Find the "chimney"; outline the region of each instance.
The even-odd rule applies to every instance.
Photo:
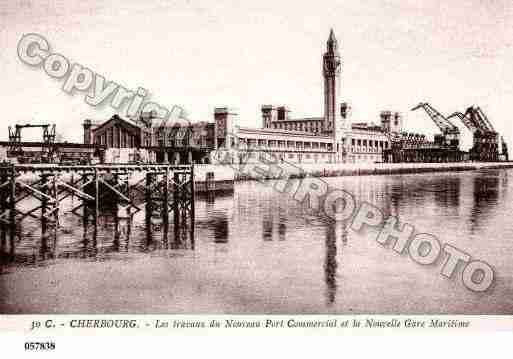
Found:
[[[276,108],[272,105],[263,105],[261,106],[262,118],[262,127],[265,128],[272,128],[272,124],[277,118],[277,113]]]
[[[343,119],[347,119],[350,116],[351,108],[348,104],[347,102],[344,102],[340,104],[340,114]]]
[[[288,115],[289,109],[285,106],[281,106],[277,108],[278,116],[278,120],[280,121],[284,120],[288,120]]]
[[[92,128],[92,122],[90,119],[86,119],[83,123],[83,127],[84,131],[83,136],[83,140],[84,144],[91,144],[93,143]]]

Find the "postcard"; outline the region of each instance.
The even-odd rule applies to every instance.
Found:
[[[335,336],[392,333],[441,333],[445,335],[505,331],[513,329],[513,226],[513,165],[509,151],[513,143],[513,127],[510,114],[513,97],[513,3],[506,1],[333,1],[314,2],[162,0],[104,1],[15,0],[0,4],[2,131],[0,142],[0,340],[19,335],[18,353],[57,352],[67,339],[87,337],[94,341],[120,335],[165,339],[177,335],[307,335]]]

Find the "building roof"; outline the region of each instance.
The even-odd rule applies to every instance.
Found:
[[[97,131],[104,127],[108,124],[115,121],[123,123],[135,129],[140,129],[143,127],[131,120],[125,119],[116,114],[117,115],[114,115],[108,120],[97,126],[92,129],[93,132]]]
[[[376,124],[372,123],[360,122],[362,123],[352,123],[351,125],[351,129],[354,130],[372,131],[375,132],[383,132],[383,128],[380,126]]]
[[[332,140],[331,136],[323,136],[317,135],[313,133],[304,131],[297,131],[278,129],[273,129],[269,128],[259,129],[253,128],[239,127],[239,133],[242,132],[258,133],[265,134],[277,134],[293,136],[308,137],[319,139],[327,139]]]
[[[324,119],[324,117],[308,117],[304,118],[293,118],[281,120],[276,120],[272,122],[274,123],[280,123],[289,122],[308,121],[323,121]]]
[[[61,142],[49,144],[42,142],[30,142],[20,142],[15,144],[16,147],[39,147],[37,148],[46,147],[56,147],[65,148],[88,149],[101,148],[105,148],[105,145],[91,144],[77,143]],[[9,141],[0,141],[0,147],[12,147],[13,143]]]

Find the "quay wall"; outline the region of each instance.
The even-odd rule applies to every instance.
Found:
[[[287,163],[274,164],[274,170],[270,171],[268,166],[263,163],[254,163],[235,165],[205,164],[194,165],[194,177],[196,185],[196,191],[221,190],[233,189],[234,181],[270,179],[286,178],[319,177],[328,177],[374,175],[409,174],[435,172],[448,172],[492,169],[513,168],[513,161],[507,162],[469,162],[447,163],[394,163],[354,164],[350,163],[340,164],[304,164],[298,165]],[[18,179],[30,184],[37,181],[39,177],[33,173],[27,173],[19,175]],[[134,185],[144,179],[144,173],[135,172],[129,179],[129,184]],[[60,180],[64,182],[72,182],[77,175],[73,173],[62,173]],[[138,185],[144,188],[144,182]],[[211,174],[210,180],[206,177]]]
[[[309,176],[314,177],[331,177],[348,176],[371,175],[408,174],[435,172],[446,172],[467,171],[489,169],[513,168],[513,161],[507,162],[469,162],[447,163],[375,163],[371,164],[367,163],[357,164],[348,163],[342,164],[304,164],[298,165],[286,164],[282,166],[281,164],[276,165],[282,171],[269,171],[269,167],[264,164],[249,164],[239,170],[234,170],[235,180],[250,180],[261,179],[262,175],[254,171],[254,167],[258,167],[269,174],[262,176],[269,179],[274,179],[287,177],[296,178]]]

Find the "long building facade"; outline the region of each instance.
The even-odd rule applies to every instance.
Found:
[[[338,163],[383,162],[384,152],[390,148],[391,133],[401,133],[402,119],[399,114],[388,111],[382,111],[379,125],[363,122],[352,123],[350,106],[345,102],[340,101],[342,63],[337,40],[331,29],[322,59],[322,65],[324,85],[324,112],[322,116],[303,118],[291,118],[289,109],[282,105],[262,105],[261,110],[261,128],[240,127],[238,113],[230,107],[217,107],[214,112],[214,121],[204,121],[184,126],[171,122],[164,124],[148,114],[143,114],[137,119],[124,119],[116,115],[105,122],[98,124],[86,119],[84,123],[84,143],[102,145],[107,148],[107,161],[139,161],[181,163],[210,163],[215,161],[214,150],[218,153],[225,151],[231,155],[222,157],[234,162],[258,160],[263,156],[273,156],[276,160],[294,163]],[[109,157],[109,153],[119,154]],[[122,151],[129,155],[121,156]]]
[[[381,112],[380,125],[364,123],[352,123],[350,106],[345,102],[340,102],[341,76],[342,63],[336,37],[331,29],[322,60],[324,87],[324,116],[303,118],[290,118],[290,108],[282,105],[265,105],[261,106],[262,128],[247,128],[237,126],[238,121],[236,112],[228,108],[215,108],[215,125],[218,138],[216,148],[232,151],[252,152],[246,156],[242,154],[234,155],[235,160],[243,157],[247,160],[258,159],[262,152],[273,155],[280,160],[296,163],[335,163],[382,162],[385,150],[390,149],[391,133],[400,133],[402,129],[402,118],[397,112],[385,111]]]

